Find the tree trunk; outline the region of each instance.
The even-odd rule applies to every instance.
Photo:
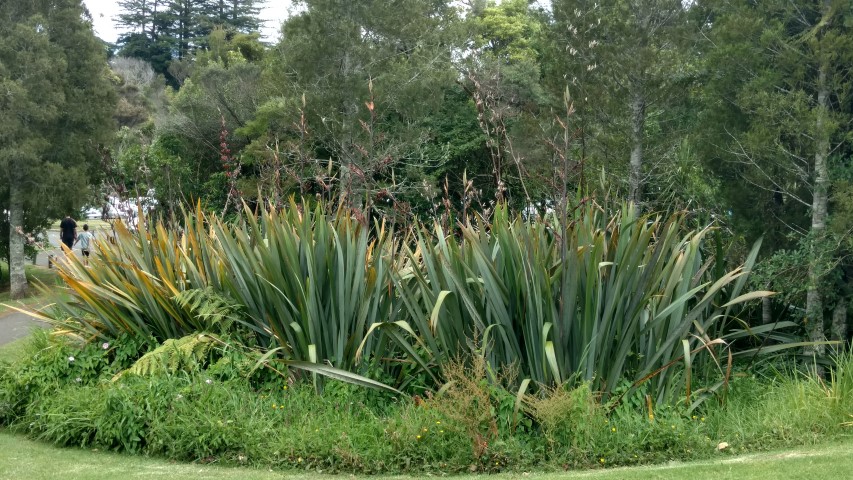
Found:
[[[20,299],[26,295],[28,288],[25,270],[24,244],[25,238],[23,227],[23,214],[24,204],[23,193],[20,189],[21,182],[16,178],[16,173],[12,172],[13,177],[9,183],[10,192],[9,215],[10,213],[9,246],[10,290],[11,299]]]
[[[765,325],[772,323],[772,303],[770,297],[762,297],[762,324]]]
[[[827,130],[826,121],[828,99],[827,70],[826,61],[822,60],[819,70],[818,81],[816,128],[815,175],[812,212],[810,261],[809,265],[806,310],[806,329],[811,342],[820,342],[826,340],[824,329],[823,302],[819,288],[821,269],[819,263],[819,243],[823,241],[827,218],[829,177],[827,163],[827,158],[829,150],[829,135]],[[821,345],[816,345],[807,348],[806,353],[820,356],[825,353],[825,347]]]
[[[639,206],[642,196],[642,176],[643,154],[643,141],[646,103],[641,88],[635,87],[632,96],[632,148],[630,158],[630,185],[629,200]]]
[[[842,342],[841,348],[844,348],[844,344],[847,339],[847,300],[845,297],[841,297],[836,304],[833,311],[831,330],[831,339],[834,341],[838,341]]]

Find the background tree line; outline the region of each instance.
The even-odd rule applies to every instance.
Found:
[[[632,0],[484,1],[407,0],[385,1],[301,0],[272,45],[259,40],[258,0],[125,0],[117,23],[125,29],[117,48],[92,48],[78,75],[53,68],[63,39],[49,39],[26,51],[10,39],[31,36],[39,15],[61,21],[49,12],[77,11],[63,21],[95,44],[78,0],[56,1],[3,17],[2,81],[48,93],[80,81],[72,96],[21,95],[0,99],[4,121],[17,122],[3,130],[0,164],[11,173],[0,186],[0,203],[12,212],[11,223],[33,231],[58,212],[34,203],[46,198],[25,193],[23,207],[17,207],[12,173],[40,179],[25,191],[88,180],[93,186],[87,199],[64,200],[70,208],[100,202],[105,194],[155,191],[163,214],[169,216],[188,202],[201,201],[209,210],[227,211],[238,202],[284,204],[292,194],[343,201],[369,215],[381,215],[398,222],[429,214],[447,223],[475,211],[487,215],[502,201],[519,210],[574,207],[576,196],[632,200],[649,212],[685,211],[695,225],[716,224],[736,264],[753,241],[764,236],[756,286],[780,292],[751,322],[797,319],[810,339],[845,339],[851,283],[850,229],[853,224],[853,171],[851,167],[851,29],[852,1]],[[72,123],[45,106],[83,99],[85,108],[69,108],[79,119]],[[50,87],[30,82],[35,67],[50,73],[36,76]],[[7,219],[3,239],[16,239]],[[28,110],[41,112],[37,117],[10,114]],[[16,153],[27,144],[29,158]]]

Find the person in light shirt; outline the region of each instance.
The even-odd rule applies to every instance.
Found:
[[[78,235],[75,241],[75,246],[78,242],[80,245],[81,251],[83,258],[84,266],[88,266],[88,262],[90,254],[94,241],[94,233],[89,232],[89,228],[88,224],[84,224],[82,228],[83,228],[83,232]]]

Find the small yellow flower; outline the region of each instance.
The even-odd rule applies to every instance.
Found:
[[[303,461],[302,457],[299,457],[297,460],[298,463],[301,463]]]
[[[705,421],[705,417],[701,417],[700,421],[703,422]]]
[[[441,421],[436,421],[436,425],[441,425]]]
[[[272,408],[275,409],[277,408],[277,405],[276,404],[272,404]]]
[[[289,388],[286,386],[287,385],[283,386],[283,390],[287,390]]]
[[[443,434],[444,432],[444,430],[441,430],[438,432]]]
[[[609,422],[609,419],[605,419],[604,422],[606,424],[610,423]]]
[[[612,432],[616,432],[617,431],[616,427],[612,427],[611,430]]]
[[[423,432],[428,432],[428,429],[427,428],[423,428]]]
[[[416,438],[418,440],[422,439],[421,438],[421,435],[417,435]]]
[[[671,425],[671,428],[674,429],[677,427],[675,425]]]
[[[695,416],[694,414],[692,417],[693,420],[696,420],[697,418],[696,414]]]
[[[315,429],[315,432],[319,432],[319,429]]]
[[[599,461],[602,465],[603,464],[605,463],[605,459],[604,458],[600,458]]]

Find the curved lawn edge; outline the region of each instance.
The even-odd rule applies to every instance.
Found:
[[[178,463],[167,460],[81,449],[53,447],[0,429],[0,479],[40,480],[45,479],[83,480],[151,478],[236,479],[244,480],[341,478],[341,475],[325,475],[315,472],[274,471],[210,465]],[[853,434],[845,438],[815,445],[785,450],[722,457],[718,459],[690,462],[672,462],[660,465],[553,473],[507,474],[489,475],[488,478],[520,478],[566,480],[580,478],[608,479],[690,478],[694,480],[730,478],[741,480],[772,478],[853,478]],[[408,479],[417,477],[399,476],[367,477],[368,478]],[[472,475],[455,478],[475,478],[483,475]]]

